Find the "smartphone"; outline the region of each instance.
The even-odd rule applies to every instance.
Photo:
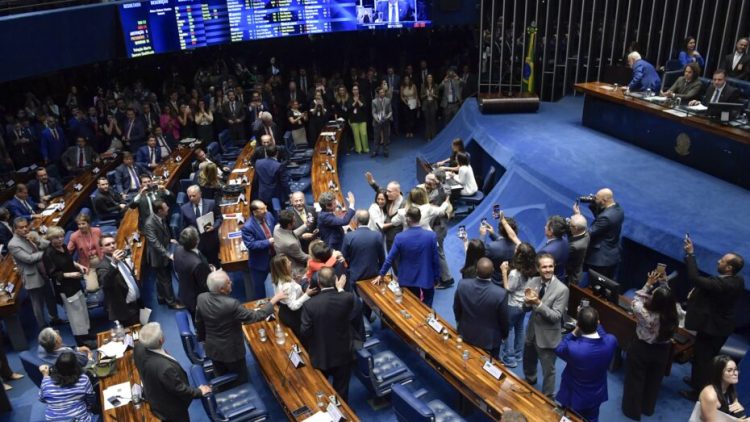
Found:
[[[684,236],[685,241],[690,241],[690,238],[689,233],[685,233],[685,238]]]
[[[464,239],[467,237],[466,228],[465,230],[465,225],[460,225],[457,234],[459,238]]]
[[[493,218],[497,220],[501,219],[500,218],[500,210],[501,212],[500,204],[494,204],[493,207]]]
[[[666,264],[660,263],[658,263],[656,269],[657,273],[664,275],[666,275]]]
[[[481,224],[486,226],[490,226],[487,220],[487,218],[483,218],[481,221]]]
[[[113,396],[109,398],[108,397],[108,401],[115,407],[119,406],[121,403],[118,397],[119,396]]]

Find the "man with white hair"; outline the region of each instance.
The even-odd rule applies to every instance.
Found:
[[[633,70],[633,75],[627,89],[632,92],[645,91],[650,89],[653,92],[659,92],[661,88],[661,80],[654,66],[642,58],[639,53],[634,51],[627,56],[628,64]]]
[[[86,366],[89,362],[93,355],[90,349],[86,346],[74,347],[65,346],[59,331],[47,326],[39,332],[38,339],[38,344],[37,354],[38,358],[42,360],[49,365],[54,365],[58,358],[62,353],[69,352],[73,353],[82,367]]]
[[[590,241],[585,260],[586,267],[593,270],[606,277],[613,278],[616,267],[620,260],[621,251],[620,238],[624,216],[624,212],[619,203],[615,202],[612,190],[608,188],[602,188],[595,194],[594,201],[589,204],[589,208],[595,217],[589,230]],[[574,203],[573,210],[575,214],[580,214],[579,206]]]
[[[203,198],[200,186],[196,185],[192,185],[187,188],[186,193],[188,198],[188,202],[182,205],[180,209],[182,215],[183,227],[191,226],[199,230],[200,235],[198,249],[206,258],[210,263],[216,267],[220,267],[219,252],[220,247],[219,236],[219,229],[223,221],[221,210],[215,200],[211,199]],[[210,224],[203,227],[203,232],[201,233],[197,223],[197,219],[209,213],[213,213],[213,220]]]
[[[248,380],[247,366],[245,358],[246,353],[242,328],[242,323],[250,323],[263,320],[269,315],[273,314],[274,305],[287,297],[287,293],[280,289],[272,298],[259,309],[255,310],[246,309],[237,299],[230,296],[232,289],[232,282],[227,273],[221,270],[212,272],[207,279],[208,292],[202,293],[197,298],[195,323],[199,340],[205,342],[204,348],[207,357],[211,359],[214,365],[215,374],[219,376],[228,372],[232,372],[238,375],[237,384],[242,384]]]
[[[571,284],[578,285],[582,276],[582,270],[584,261],[590,240],[590,237],[587,231],[587,219],[581,214],[574,214],[569,219],[569,228],[570,234],[568,235],[569,249],[568,260],[566,264],[566,283]]]
[[[164,341],[163,332],[158,322],[150,322],[142,327],[139,333],[139,342],[135,343],[134,352],[134,361],[142,381],[144,394],[147,398],[152,412],[157,418],[163,421],[190,421],[188,409],[193,399],[201,397],[211,393],[211,387],[207,385],[201,385],[196,388],[191,386],[185,371],[177,361],[163,349]]]
[[[273,121],[273,117],[271,113],[263,110],[253,124],[253,133],[256,139],[257,140],[261,140],[262,135],[269,135],[274,144],[277,143],[282,142],[282,137],[275,122]]]
[[[254,165],[257,160],[268,158],[267,148],[275,145],[277,154],[276,159],[281,163],[285,165],[289,160],[289,154],[285,146],[276,143],[270,135],[266,134],[262,134],[260,137],[260,145],[256,145],[250,160]]]

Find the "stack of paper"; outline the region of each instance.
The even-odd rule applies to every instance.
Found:
[[[103,401],[104,410],[108,410],[128,404],[131,400],[131,386],[130,382],[126,382],[114,385],[107,388],[103,390],[104,402]],[[119,404],[114,407],[109,399],[114,397],[119,400]]]
[[[123,342],[116,342],[112,341],[102,346],[98,349],[102,354],[108,357],[113,357],[118,359],[122,357],[128,346]]]

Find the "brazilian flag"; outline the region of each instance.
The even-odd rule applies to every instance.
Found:
[[[522,92],[527,92],[534,93],[534,73],[535,51],[537,27],[532,25],[527,28],[528,40],[528,48],[523,67],[522,78]]]

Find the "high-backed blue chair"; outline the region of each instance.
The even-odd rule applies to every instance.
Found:
[[[399,422],[431,422],[435,421],[446,422],[461,422],[465,420],[461,417],[441,400],[433,399],[428,399],[428,392],[424,389],[418,389],[412,384],[405,385],[399,384],[394,384],[392,388],[393,392],[391,399],[396,417]]]
[[[414,375],[404,363],[394,353],[389,350],[382,350],[379,346],[379,339],[371,338],[366,341],[362,349],[357,351],[356,365],[355,374],[371,393],[378,397],[384,397],[390,393],[393,385],[407,383],[414,379]]]
[[[47,363],[38,357],[36,353],[31,351],[24,351],[18,354],[21,361],[22,365],[30,380],[38,387],[40,387],[43,376],[39,370],[39,366]]]
[[[745,376],[740,378],[738,385],[736,386],[736,390],[740,403],[750,403],[750,376]],[[739,372],[746,374],[750,373],[750,357],[746,354],[743,359],[739,362],[738,366]]]
[[[175,313],[175,318],[182,342],[183,348],[186,355],[192,364],[202,365],[207,372],[212,372],[212,363],[206,356],[203,346],[198,340],[196,335],[192,329],[190,323],[190,315],[188,311],[184,310],[180,310]]]
[[[236,375],[216,377],[209,381],[201,365],[192,365],[190,372],[194,385],[210,385],[214,392],[200,398],[205,411],[210,420],[214,422],[251,422],[262,421],[268,419],[268,413],[258,393],[249,382],[221,392],[217,392],[221,386],[236,379]]]
[[[491,190],[495,184],[496,167],[492,164],[487,171],[484,176],[481,187],[477,192],[472,195],[465,196],[461,196],[455,201],[456,203],[455,214],[468,214],[478,205]],[[459,205],[464,205],[464,207],[460,207]]]

